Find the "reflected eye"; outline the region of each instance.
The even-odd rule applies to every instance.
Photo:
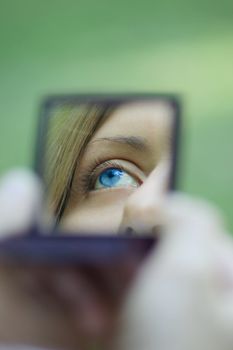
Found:
[[[122,169],[111,167],[113,168],[108,168],[101,172],[101,173],[98,177],[94,187],[95,190],[106,188],[119,187],[128,187],[126,186],[138,187],[139,183],[135,180],[133,176],[129,175],[127,172]]]

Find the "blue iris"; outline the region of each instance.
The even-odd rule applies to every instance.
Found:
[[[101,173],[99,177],[99,181],[103,186],[108,187],[112,187],[116,185],[121,179],[124,174],[124,173],[121,169],[115,168],[108,168]]]

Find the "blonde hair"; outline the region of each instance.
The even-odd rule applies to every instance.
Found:
[[[86,147],[95,132],[102,124],[112,111],[114,107],[101,104],[83,104],[75,105],[68,104],[59,106],[54,109],[50,118],[49,126],[48,130],[45,160],[45,179],[49,205],[58,220],[61,218],[67,202],[74,175]]]

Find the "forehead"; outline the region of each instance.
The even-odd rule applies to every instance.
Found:
[[[172,118],[174,112],[171,106],[168,102],[160,101],[138,101],[134,102],[126,103],[116,108],[116,109],[96,132],[93,139],[108,136],[114,136],[118,134],[123,135],[139,135],[148,139],[158,137],[168,136],[168,133],[171,132]]]

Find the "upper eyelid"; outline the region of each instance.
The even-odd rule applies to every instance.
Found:
[[[122,170],[123,171],[127,172],[130,176],[134,177],[135,176],[128,171],[130,170],[128,170],[123,166],[116,160],[108,160],[110,161],[106,161],[99,165],[94,169],[90,175],[90,177],[96,176],[94,177],[96,178],[91,180],[93,180],[92,184],[96,181],[98,176],[105,170],[106,170],[111,167],[116,168],[118,168]]]
[[[108,169],[108,164],[111,167],[121,168],[119,169],[126,171],[124,167],[119,163],[118,162],[118,161],[113,160],[109,160],[107,161],[106,161],[100,164],[93,169],[92,174],[94,174],[94,173],[99,171]]]
[[[106,164],[107,165],[116,166],[120,168],[122,168],[122,166],[121,165],[116,162],[118,161],[110,160],[105,160],[107,161],[103,161],[98,164],[93,166],[93,165],[82,171],[82,177],[87,176],[91,176],[95,174],[98,170],[103,170],[107,168]]]

